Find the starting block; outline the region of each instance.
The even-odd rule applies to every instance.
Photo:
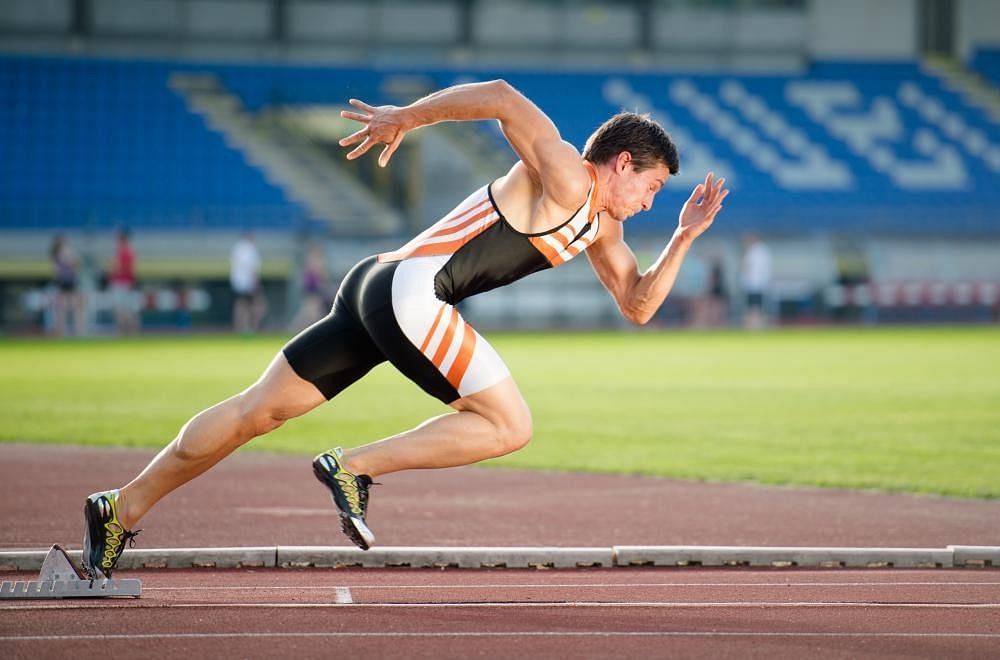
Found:
[[[92,580],[84,574],[74,565],[65,551],[58,545],[53,545],[44,559],[37,581],[4,581],[0,586],[0,599],[44,599],[67,598],[94,598],[120,596],[141,597],[141,581],[137,579],[100,579]]]

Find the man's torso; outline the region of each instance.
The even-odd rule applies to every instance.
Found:
[[[548,209],[538,209],[547,202],[523,177],[516,177],[516,166],[508,176],[476,191],[443,218],[397,251],[379,255],[379,261],[388,262],[428,256],[449,256],[437,273],[434,282],[436,296],[452,305],[472,295],[508,284],[540,270],[560,265],[584,251],[597,238],[599,219],[592,209],[596,196],[596,173],[591,169],[592,183],[589,193],[579,208],[558,218]],[[539,224],[543,224],[540,231],[532,232]]]

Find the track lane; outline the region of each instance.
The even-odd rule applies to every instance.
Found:
[[[1000,644],[1000,570],[834,570],[830,571],[730,569],[439,570],[269,569],[216,571],[202,570],[127,571],[144,580],[144,598],[0,603],[0,644],[9,658],[114,656],[140,647],[148,658],[185,655],[330,657],[331,649],[390,657],[449,657],[530,655],[534,657],[719,656],[784,658],[899,657],[989,657]]]

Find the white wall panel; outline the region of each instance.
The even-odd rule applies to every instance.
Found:
[[[632,7],[622,5],[591,3],[578,5],[574,4],[566,6],[563,22],[564,28],[559,39],[564,43],[580,46],[632,48],[639,40],[637,16]]]
[[[196,2],[187,3],[185,31],[190,35],[207,37],[214,36],[254,38],[260,39],[267,38],[270,33],[271,5],[267,0],[200,0]]]
[[[975,47],[985,47],[1000,48],[1000,3],[996,0],[960,0],[957,7],[956,28],[956,45],[959,55],[963,58],[968,59],[973,55]]]
[[[904,59],[916,57],[918,53],[916,4],[914,0],[813,0],[810,6],[809,51],[812,56],[821,59]]]
[[[459,37],[459,12],[456,5],[438,2],[414,2],[383,2],[378,4],[377,34],[379,39],[390,42],[397,41],[412,43],[426,43],[430,45],[440,45],[454,42]]]
[[[325,1],[309,0],[290,3],[289,36],[292,41],[297,39],[312,40],[334,40],[357,41],[369,36],[372,30],[376,11],[375,3],[363,0],[355,1]]]
[[[35,0],[29,3],[22,0],[0,0],[0,26],[10,28],[24,28],[30,30],[61,30],[68,29],[71,21],[71,9],[69,0]]]
[[[181,15],[181,10],[178,0],[93,0],[93,26],[96,33],[170,33],[178,28]]]
[[[473,20],[474,24],[475,42],[490,46],[515,47],[519,45],[528,45],[539,46],[551,44],[562,30],[562,13],[559,7],[547,4],[541,5],[523,0],[516,0],[509,2],[479,3]]]

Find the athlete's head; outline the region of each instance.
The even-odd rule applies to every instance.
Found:
[[[652,208],[653,198],[669,177],[679,172],[679,159],[676,147],[668,133],[656,122],[647,116],[629,112],[624,112],[611,117],[592,134],[585,145],[583,157],[596,166],[608,166],[612,173],[605,196],[608,212],[617,219],[624,220],[641,210]]]

